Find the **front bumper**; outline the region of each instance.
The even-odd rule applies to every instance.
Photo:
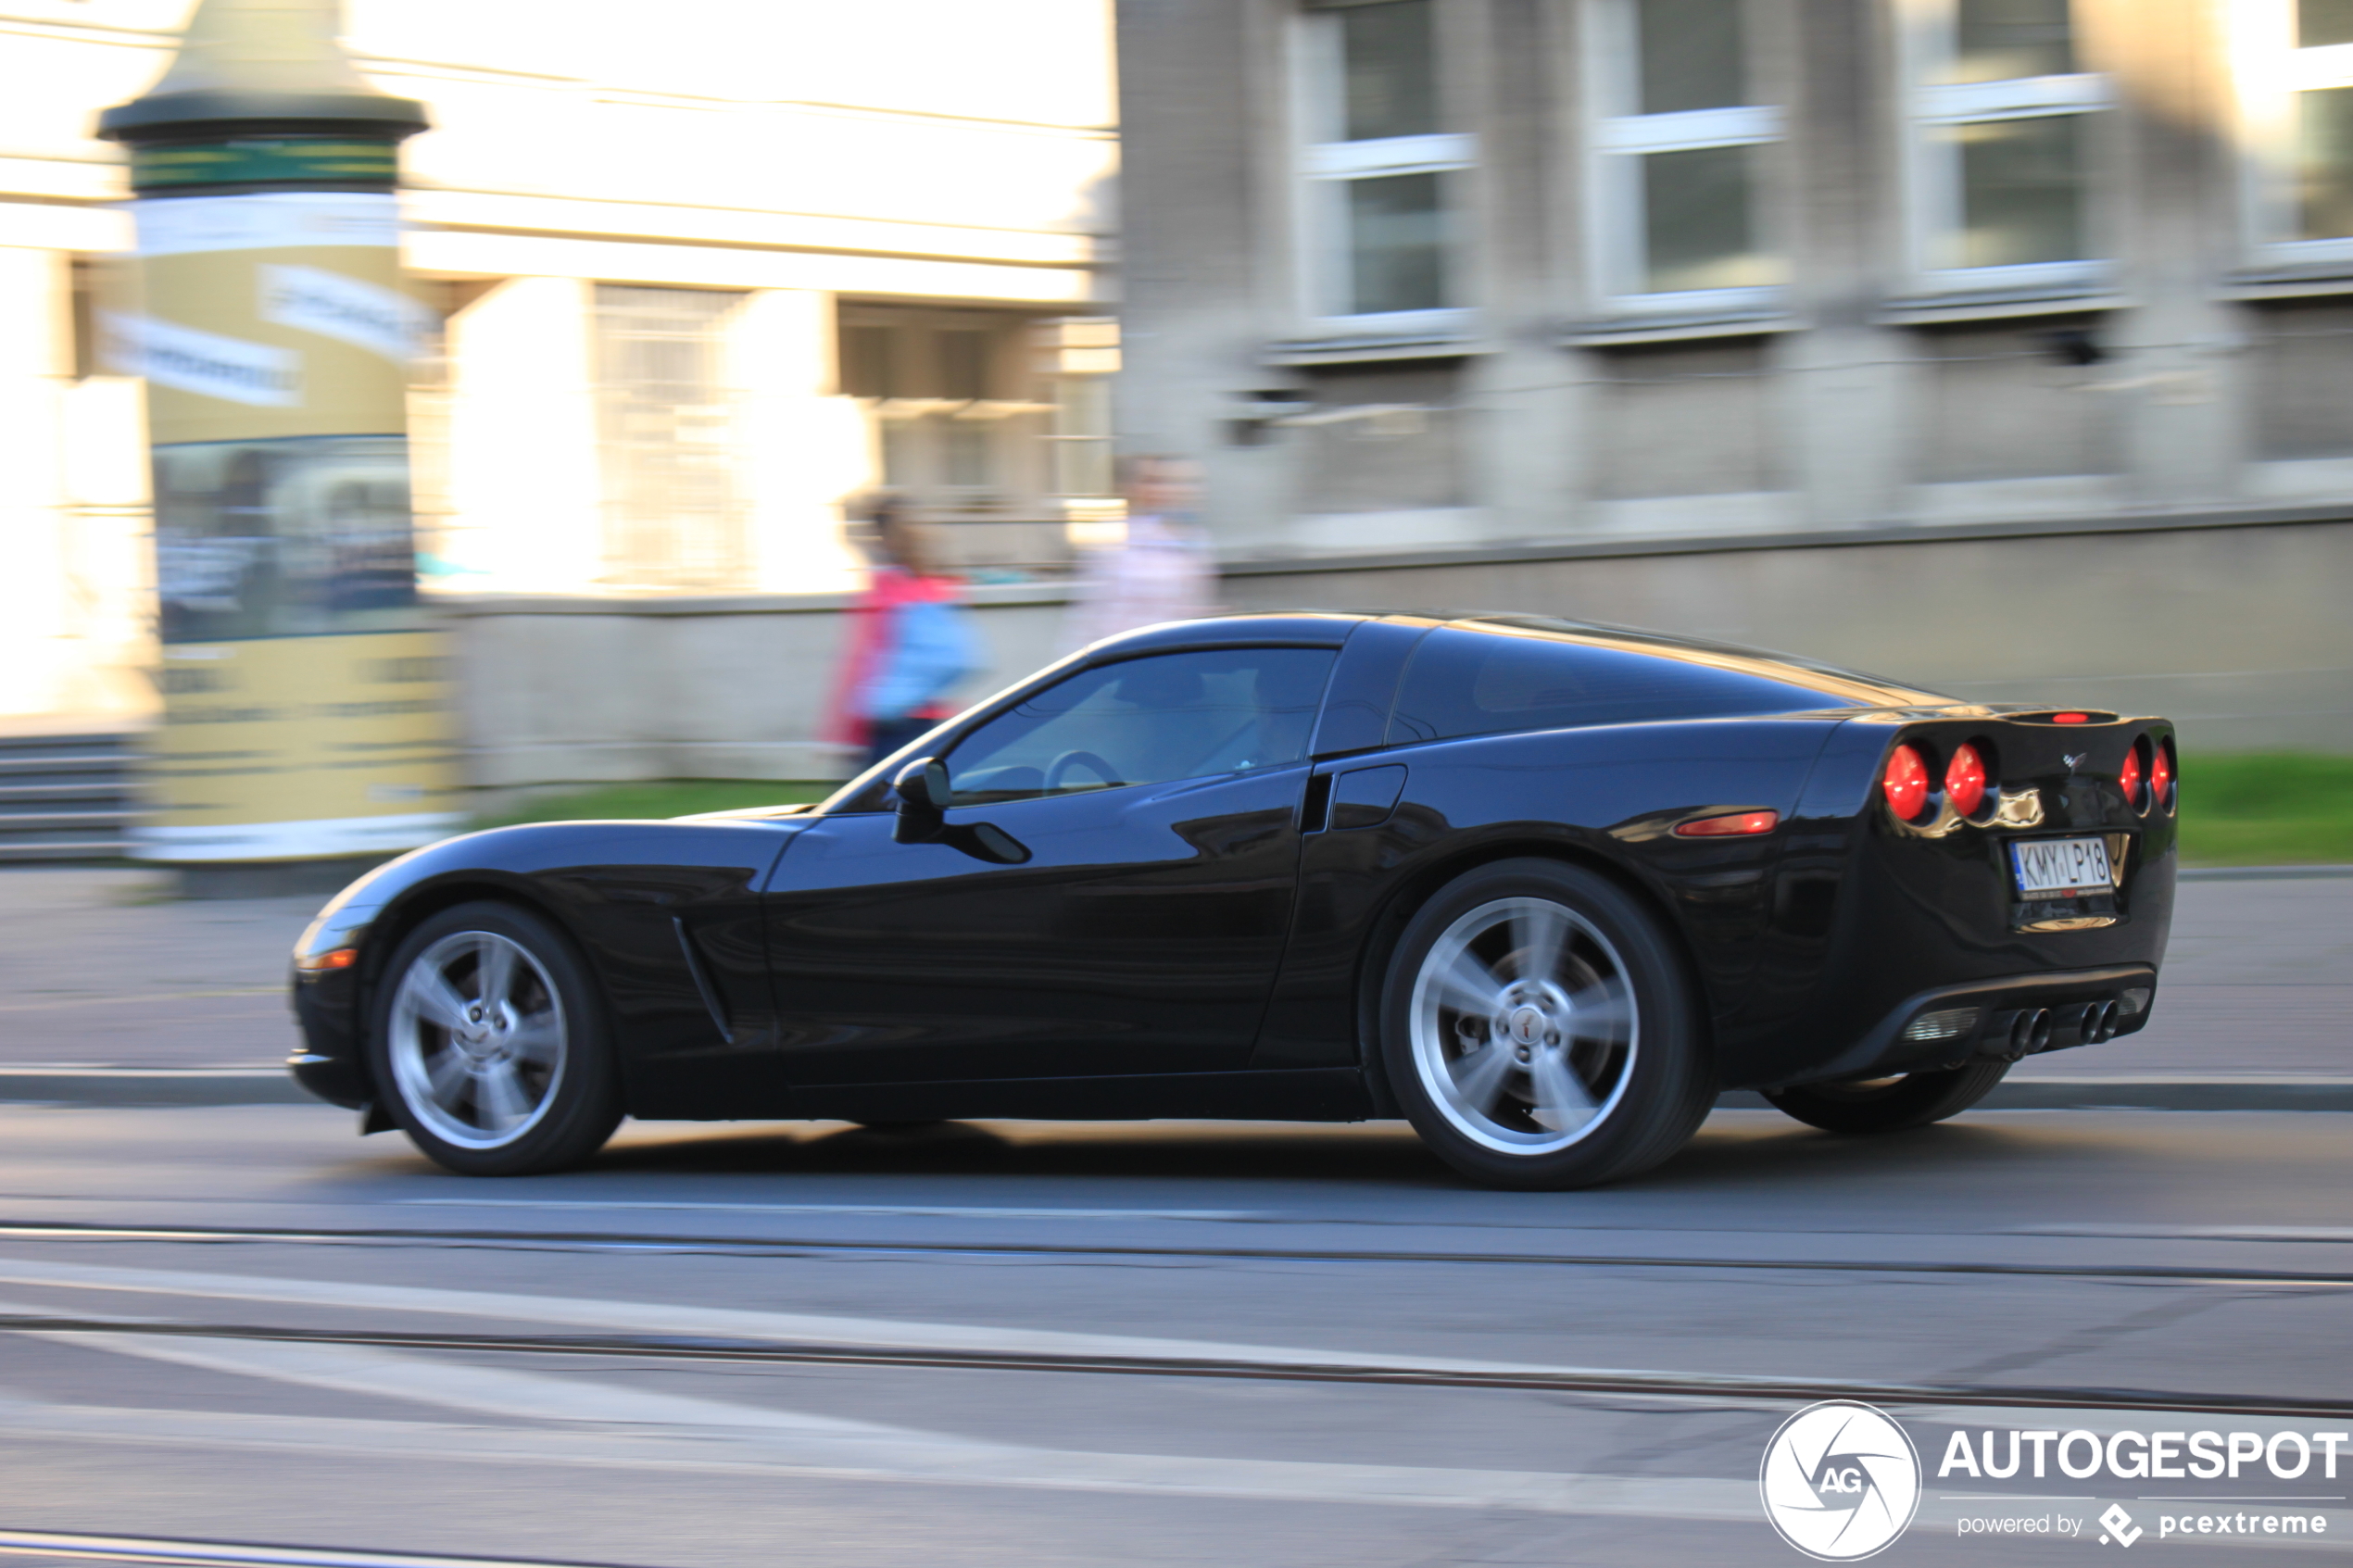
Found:
[[[2158,975],[2154,965],[2132,964],[2004,976],[1932,988],[1906,998],[1834,1060],[1790,1082],[1818,1082],[1950,1068],[1973,1060],[2010,1059],[2008,1020],[2021,1010],[2048,1010],[2052,1024],[2045,1052],[2090,1043],[2083,1029],[2094,1007],[2114,1002],[2113,1028],[2116,1036],[2136,1032],[2146,1025],[2154,1005]]]
[[[322,974],[295,973],[291,987],[290,1004],[304,1041],[304,1047],[287,1059],[290,1074],[308,1092],[332,1104],[357,1110],[375,1098],[366,1067],[359,1033],[356,1025],[359,989],[357,973],[347,970]]]

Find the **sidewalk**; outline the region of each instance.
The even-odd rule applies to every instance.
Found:
[[[165,901],[157,874],[134,870],[31,867],[0,871],[0,1100],[200,1104],[308,1101],[284,1075],[282,1062],[298,1042],[284,999],[289,947],[322,900],[312,897],[195,902]],[[2353,1109],[2353,867],[2339,875],[2203,875],[2183,882],[2155,1019],[2145,1031],[2118,1042],[2033,1058],[2015,1068],[1988,1105],[2018,1109],[2138,1105],[2153,1109]],[[1762,1104],[1745,1094],[1727,1104]]]

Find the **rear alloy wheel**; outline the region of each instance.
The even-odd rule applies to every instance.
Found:
[[[501,1175],[541,1173],[576,1165],[600,1148],[620,1120],[620,1097],[602,1010],[576,952],[560,932],[531,912],[499,902],[463,905],[429,918],[403,942],[387,969],[371,1039],[374,1077],[394,1118],[422,1151],[446,1168],[463,1174]]]
[[[1917,1128],[1954,1116],[1978,1103],[2006,1075],[2009,1062],[1993,1060],[1969,1062],[1958,1068],[1881,1078],[1812,1084],[1763,1091],[1767,1099],[1780,1110],[1802,1123],[1831,1132],[1856,1135],[1891,1133]]]
[[[1523,859],[1479,867],[1441,890],[1407,925],[1391,963],[1381,1010],[1383,1065],[1410,1122],[1434,1151],[1471,1179],[1501,1187],[1553,1189],[1597,1185],[1651,1168],[1680,1149],[1707,1113],[1716,1089],[1699,1041],[1699,1019],[1679,955],[1654,918],[1634,897],[1597,873],[1548,861]]]

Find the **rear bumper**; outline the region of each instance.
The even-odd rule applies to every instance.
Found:
[[[2048,1011],[2045,1051],[2089,1043],[2096,1009],[2113,1002],[2112,1028],[2118,1036],[2145,1028],[2154,1006],[2158,972],[2152,964],[2131,964],[2076,970],[2057,970],[1977,980],[1922,990],[1891,1010],[1844,1051],[1791,1082],[1813,1082],[1957,1066],[1972,1059],[2012,1059],[2010,1021],[2020,1012]]]

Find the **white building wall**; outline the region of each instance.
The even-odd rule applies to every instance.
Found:
[[[445,401],[449,506],[438,591],[597,592],[607,585],[597,442],[593,299],[598,282],[747,292],[726,332],[730,390],[741,402],[739,468],[752,534],[747,592],[839,592],[856,565],[840,536],[840,502],[875,481],[865,417],[835,386],[831,314],[840,297],[1074,315],[1100,313],[1117,162],[1110,0],[1027,0],[1011,8],[937,0],[849,6],[819,0],[703,0],[686,7],[618,0],[346,0],[346,44],[376,86],[425,102],[435,127],[405,148],[410,272],[469,299],[450,319]],[[119,253],[131,242],[120,151],[90,136],[97,111],[143,93],[164,69],[195,0],[17,0],[0,40],[0,401],[8,461],[0,464],[0,715],[74,711],[134,717],[153,708],[145,616],[145,457],[135,389],[76,376],[70,262]]]
[[[69,286],[68,258],[53,251],[0,248],[0,432],[6,432],[6,459],[0,461],[0,616],[14,656],[0,659],[0,708],[50,711],[63,708],[70,684],[67,645],[70,625],[65,585],[65,504],[61,404],[70,365],[69,345],[59,341]]]
[[[813,290],[763,290],[753,294],[731,324],[729,346],[743,400],[741,422],[747,455],[757,586],[771,593],[842,593],[854,589],[862,562],[838,528],[838,499],[874,485],[878,477],[866,423],[852,400],[836,394],[833,295]]]
[[[450,589],[530,592],[583,589],[599,577],[602,558],[595,412],[591,401],[587,284],[572,278],[521,277],[506,280],[452,317],[448,326],[452,406],[447,458],[452,517],[442,552],[458,571],[445,584]]]

